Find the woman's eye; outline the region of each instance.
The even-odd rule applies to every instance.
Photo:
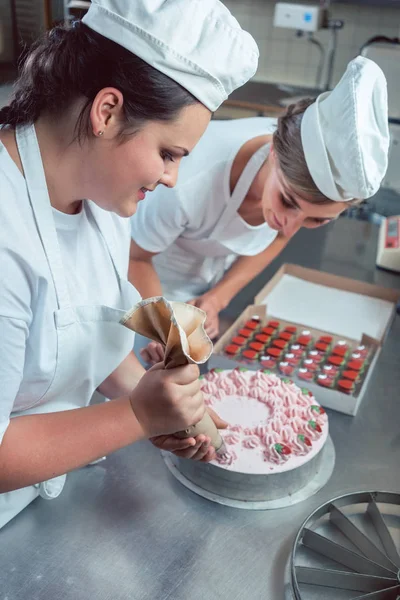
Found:
[[[174,162],[174,158],[171,153],[170,153],[166,151],[162,151],[161,154],[162,159],[164,160],[168,160],[172,162]]]
[[[281,193],[280,197],[282,205],[286,208],[293,208],[293,206],[289,201],[285,199],[285,198]]]

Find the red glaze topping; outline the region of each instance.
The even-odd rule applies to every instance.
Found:
[[[329,357],[328,358],[328,362],[333,365],[338,366],[339,366],[343,365],[344,361],[344,358],[340,356],[336,355],[334,355]]]
[[[353,370],[360,370],[363,366],[363,361],[358,359],[354,359],[350,361],[349,361],[347,365],[347,367]]]
[[[230,344],[225,347],[225,352],[229,354],[236,354],[240,349],[240,347],[234,344]]]
[[[245,328],[241,328],[238,333],[242,336],[246,338],[250,337],[253,333],[253,331],[249,329]]]
[[[323,342],[317,342],[315,345],[315,349],[321,352],[325,353],[328,349],[329,345]]]
[[[297,328],[294,326],[286,326],[284,330],[286,332],[292,333],[293,334],[297,332]]]
[[[252,320],[250,320],[245,323],[244,327],[248,329],[254,330],[258,327],[259,323]]]
[[[252,360],[256,358],[257,354],[257,352],[253,350],[245,350],[244,352],[243,350],[242,356],[248,359]]]
[[[351,381],[347,379],[343,379],[338,381],[338,388],[348,393],[354,390],[354,383]]]
[[[311,337],[308,335],[302,335],[297,338],[297,344],[299,344],[303,346],[307,346],[310,342],[311,341]]]
[[[266,353],[269,355],[277,358],[280,357],[280,356],[282,352],[279,348],[273,347],[271,347],[266,349]]]
[[[284,332],[286,331],[279,333],[279,338],[283,339],[287,341],[289,341],[293,336],[293,334],[289,332]]]
[[[257,334],[255,337],[256,340],[264,344],[265,344],[269,341],[270,337],[269,335],[261,334]]]
[[[238,346],[245,344],[247,341],[248,340],[244,337],[240,336],[236,336],[232,338],[232,342],[235,344],[240,345]]]
[[[262,331],[262,333],[267,335],[270,336],[275,333],[275,329],[271,327],[263,327],[261,331]]]
[[[268,322],[267,326],[272,328],[275,329],[279,327],[279,321],[273,320],[272,320]]]
[[[330,344],[331,344],[333,339],[332,336],[326,335],[324,335],[320,337],[318,341],[329,345]]]
[[[298,370],[297,374],[299,378],[309,381],[313,379],[313,373],[306,369],[302,368]]]
[[[354,381],[358,378],[359,374],[355,371],[349,370],[344,370],[342,374],[344,378]]]
[[[333,348],[332,353],[336,355],[342,356],[342,357],[346,355],[348,350],[346,346],[338,345]]]
[[[284,340],[278,339],[277,339],[273,341],[273,346],[275,346],[282,349],[286,348],[288,344],[288,342]]]
[[[248,347],[258,352],[259,352],[264,349],[264,344],[263,344],[259,342],[251,342]]]

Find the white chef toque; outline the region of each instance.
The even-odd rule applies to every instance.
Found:
[[[387,88],[385,76],[379,66],[370,60],[360,56],[350,62],[345,73],[333,91],[321,94],[314,103],[307,108],[302,118],[301,131],[301,138],[307,166],[314,182],[320,191],[333,201],[347,201],[354,198],[367,199],[376,193],[387,170],[389,141]]]
[[[124,47],[181,85],[212,111],[215,111],[233,90],[247,82],[256,72],[259,54],[257,45],[251,35],[242,29],[237,21],[223,4],[218,0],[93,0],[88,11],[82,20],[88,27]]]

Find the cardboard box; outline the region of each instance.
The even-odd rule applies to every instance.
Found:
[[[295,376],[290,377],[301,387],[305,387],[311,390],[321,405],[351,415],[355,415],[360,405],[380,352],[382,345],[396,314],[396,305],[400,298],[400,292],[361,282],[290,264],[285,264],[256,296],[254,305],[248,307],[218,341],[209,362],[209,367],[233,368],[244,364],[226,355],[223,350],[238,329],[254,315],[259,315],[264,323],[272,319],[279,320],[282,325],[291,325],[310,330],[314,338],[326,334],[332,335],[335,343],[338,339],[346,340],[352,345],[364,344],[372,348],[366,375],[361,386],[353,396],[334,390],[322,387],[315,383],[305,382]],[[245,363],[248,368],[255,369],[262,368],[258,362]]]

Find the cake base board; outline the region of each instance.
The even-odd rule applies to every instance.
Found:
[[[234,499],[217,493],[206,490],[186,477],[179,469],[179,459],[172,454],[167,452],[161,452],[162,456],[167,467],[171,473],[180,483],[193,492],[206,499],[230,507],[251,510],[269,510],[287,507],[294,505],[303,501],[312,496],[324,486],[330,478],[333,472],[335,464],[335,449],[329,434],[326,442],[320,453],[320,461],[318,470],[314,477],[295,493],[271,500],[250,501]]]

